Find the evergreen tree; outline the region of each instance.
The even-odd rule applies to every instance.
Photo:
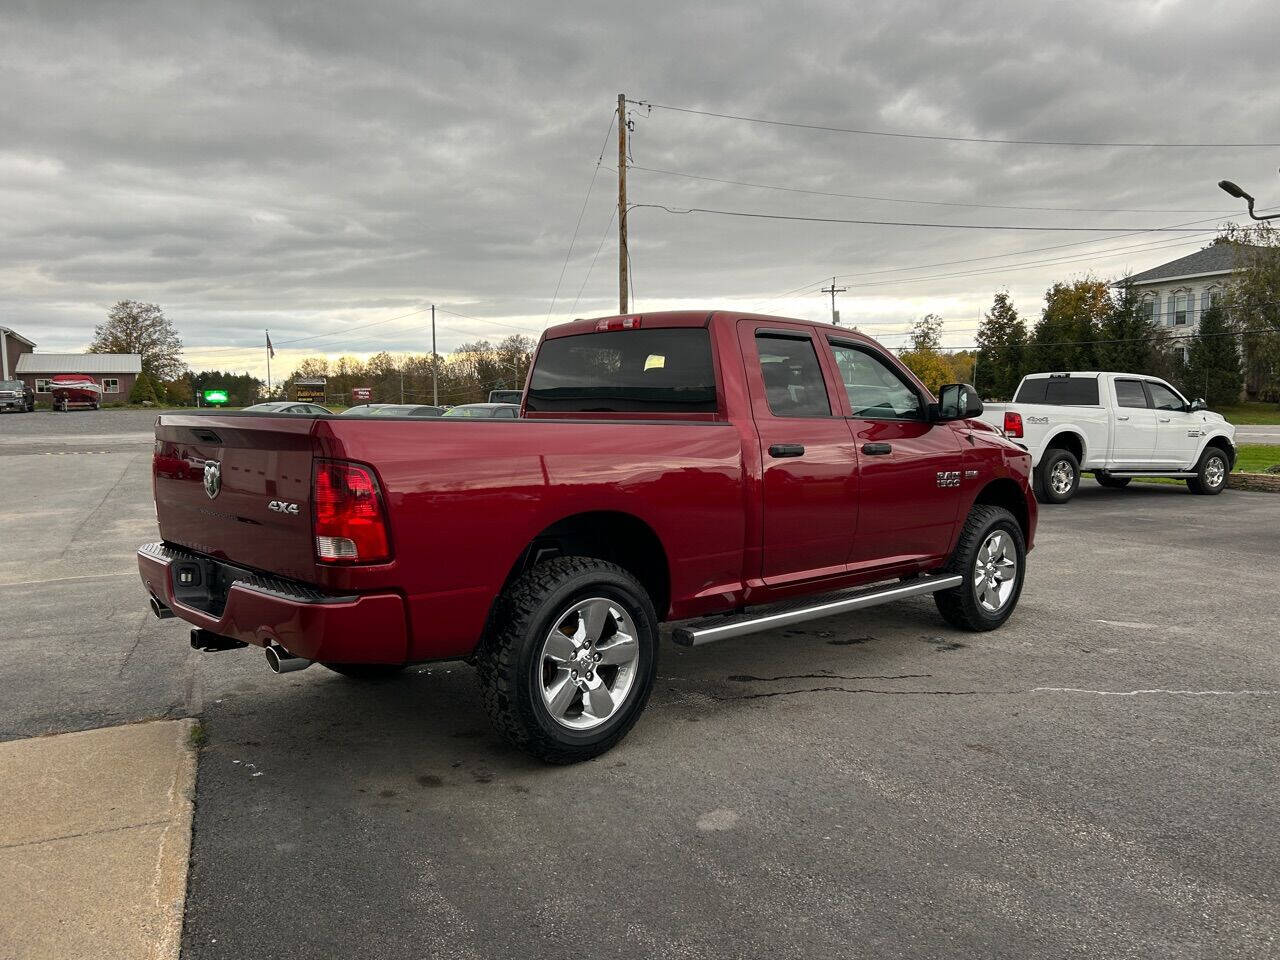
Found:
[[[1167,371],[1167,359],[1161,355],[1168,349],[1163,343],[1163,331],[1153,318],[1145,315],[1135,293],[1125,286],[1119,298],[1112,301],[1111,309],[1097,325],[1098,342],[1095,352],[1098,369],[1106,372],[1137,373],[1161,375]]]
[[[1215,304],[1202,315],[1196,336],[1190,341],[1189,355],[1184,382],[1187,392],[1194,396],[1203,397],[1211,407],[1238,403],[1243,385],[1243,368],[1238,339],[1233,333],[1221,308]]]
[[[978,355],[977,368],[978,388],[981,395],[989,398],[1006,400],[1011,398],[1023,374],[1023,365],[1028,335],[1025,322],[1020,318],[1010,299],[1007,291],[1000,291],[995,294],[992,306],[984,315],[977,334]]]

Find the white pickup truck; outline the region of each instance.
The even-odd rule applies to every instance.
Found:
[[[1082,471],[1091,472],[1104,487],[1123,488],[1135,477],[1184,477],[1192,493],[1214,495],[1223,489],[1236,458],[1235,427],[1218,414],[1208,411],[1203,400],[1188,401],[1168,383],[1150,376],[1113,372],[1033,373],[1022,380],[1011,404],[986,403],[980,418],[1003,430],[1006,435],[1027,447],[1033,458],[1036,497],[1043,503],[1063,504],[1075,494]]]

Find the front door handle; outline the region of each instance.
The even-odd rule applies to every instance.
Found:
[[[1126,415],[1127,416],[1117,416],[1117,421],[1127,421],[1131,418],[1130,417]]]
[[[1159,418],[1159,422],[1162,423],[1167,423],[1171,422],[1170,418]]]
[[[802,457],[805,451],[805,447],[800,444],[774,444],[769,447],[769,453],[772,458],[781,458]]]
[[[862,453],[870,456],[887,455],[892,452],[892,444],[881,442],[875,443],[864,443],[861,448]]]

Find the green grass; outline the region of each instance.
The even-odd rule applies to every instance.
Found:
[[[1211,408],[1216,412],[1222,414],[1229,422],[1239,425],[1280,425],[1280,405],[1271,403],[1253,402],[1247,402],[1239,404]]]
[[[197,719],[188,732],[188,743],[191,749],[198,751],[207,743],[208,736],[207,731],[202,721]]]
[[[1238,446],[1238,454],[1234,470],[1238,472],[1255,473],[1264,473],[1267,467],[1280,464],[1280,446],[1261,444],[1242,444]]]

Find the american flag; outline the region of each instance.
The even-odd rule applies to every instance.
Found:
[[[269,357],[274,358],[275,354],[274,349],[269,336],[269,331],[264,331],[266,334],[266,345],[269,352]]]

